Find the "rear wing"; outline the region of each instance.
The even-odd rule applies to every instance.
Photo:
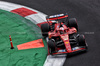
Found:
[[[68,16],[67,12],[66,14],[60,14],[48,16],[46,18],[47,21],[57,20],[62,19],[68,17]]]

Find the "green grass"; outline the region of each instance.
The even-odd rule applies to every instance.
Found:
[[[47,50],[46,46],[46,42],[44,38],[43,40],[45,47],[41,48],[30,49],[24,50],[19,50],[17,49],[17,45],[31,41],[38,39],[43,38],[41,34],[41,31],[39,27],[30,21],[16,14],[11,13],[3,10],[0,10],[0,66],[42,66],[45,60],[47,53],[46,48]],[[14,48],[16,49],[11,50],[10,48],[10,44],[9,35],[11,35],[13,44],[14,44]]]

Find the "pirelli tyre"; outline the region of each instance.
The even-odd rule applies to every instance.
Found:
[[[68,22],[68,27],[75,27],[77,30],[78,32],[78,26],[76,18],[70,18]]]
[[[79,35],[78,39],[79,43],[79,46],[86,46],[86,43],[84,35]]]
[[[46,37],[47,35],[48,37],[48,32],[50,31],[50,27],[48,23],[44,24],[41,25],[42,36]]]
[[[48,43],[47,43],[51,54],[52,53],[55,51],[56,46],[55,41],[51,40],[49,40]]]

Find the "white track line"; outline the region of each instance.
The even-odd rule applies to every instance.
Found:
[[[32,14],[25,17],[25,18],[30,20],[34,23],[37,24],[43,22],[47,21],[46,20],[45,18],[47,15],[34,9],[21,5],[16,4],[3,1],[0,1],[0,9],[4,10],[9,11],[19,8],[23,7],[31,10],[37,12],[37,14]],[[47,55],[47,58],[44,64],[44,66],[63,66],[64,61],[65,63],[66,55],[64,56],[53,56],[49,55],[48,57]]]
[[[66,59],[66,55],[57,55],[53,56],[49,55],[48,57],[47,55],[47,58],[44,64],[44,66],[63,66],[64,63]]]
[[[34,14],[27,16],[24,18],[31,20],[33,23],[35,19],[35,23],[36,22],[35,24],[41,23],[41,22],[45,22],[46,20],[45,18],[45,20],[42,18],[40,17],[43,17],[39,14]],[[42,19],[40,19],[40,18],[41,18]]]

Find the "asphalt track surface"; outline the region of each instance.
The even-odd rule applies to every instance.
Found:
[[[67,58],[64,64],[64,66],[100,66],[100,0],[4,0],[2,1],[6,1],[15,3],[27,6],[40,11],[48,15],[58,14],[61,13],[66,13],[66,11],[69,15],[69,19],[70,18],[74,17],[77,18],[78,23],[79,27],[79,33],[84,34],[86,38],[87,43],[89,46],[88,52],[86,53],[79,54],[71,57]]]

